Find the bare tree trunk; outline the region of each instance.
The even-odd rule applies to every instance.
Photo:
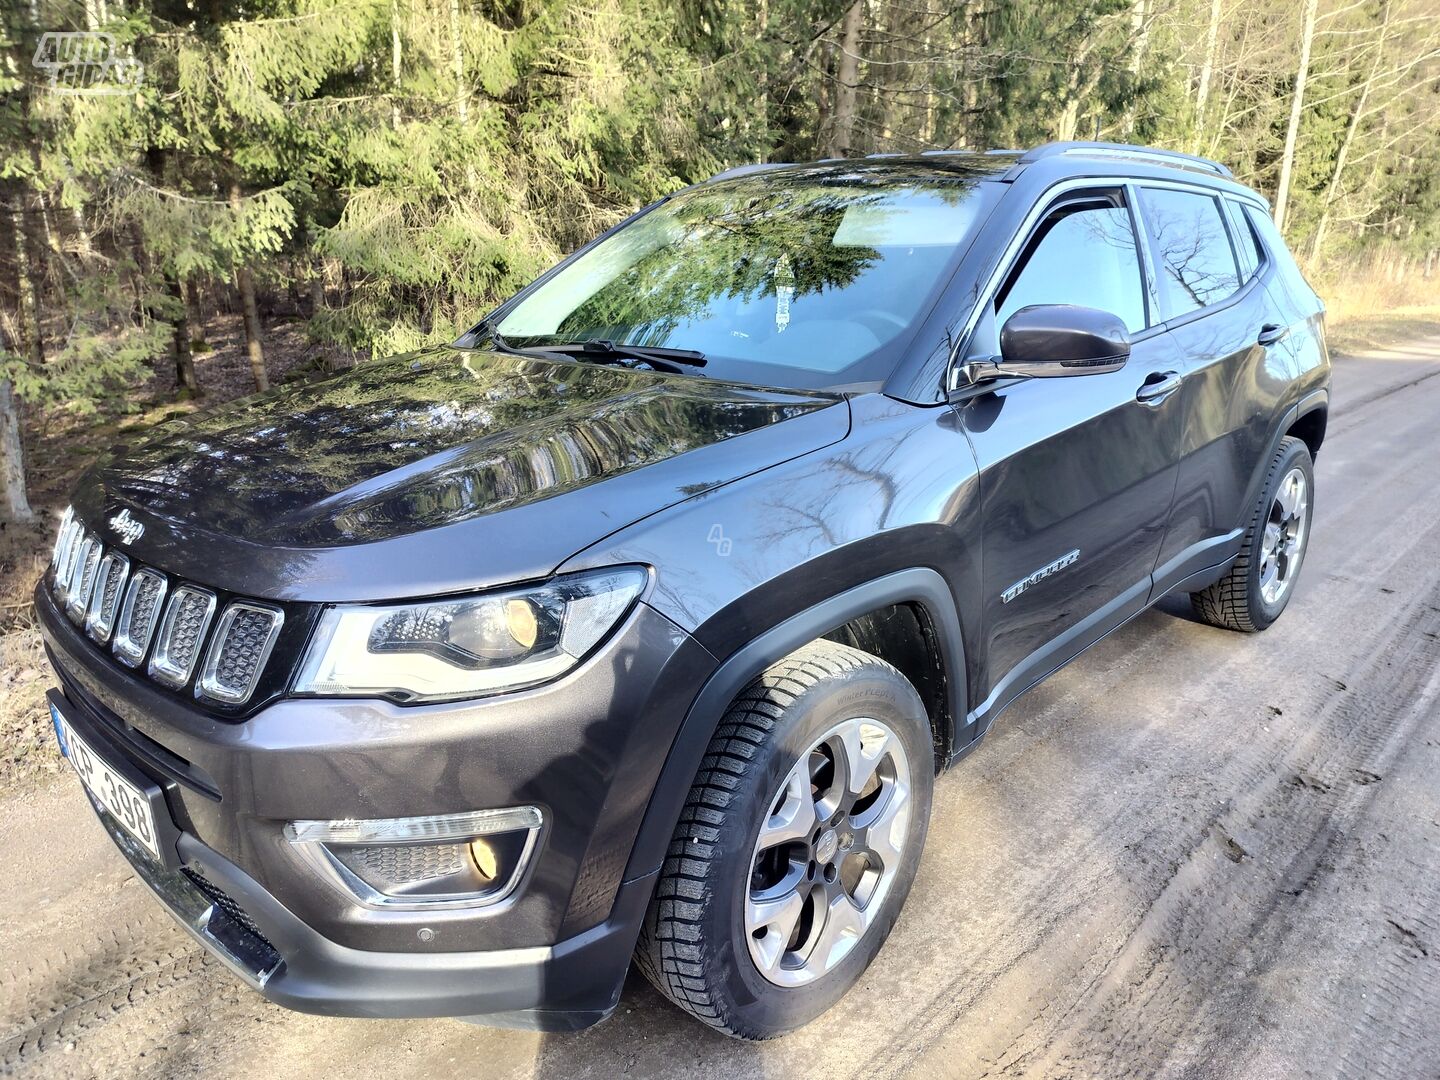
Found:
[[[845,157],[850,155],[853,141],[859,74],[859,37],[864,11],[864,0],[854,0],[843,20],[840,53],[837,66],[834,119],[826,152],[826,157]]]
[[[1217,51],[1218,33],[1222,12],[1222,0],[1212,0],[1206,36],[1206,46],[1196,92],[1194,148],[1198,151],[1203,142],[1205,112],[1215,65]]]
[[[1148,42],[1149,15],[1148,10],[1148,0],[1132,0],[1131,21],[1131,41],[1132,55],[1130,69],[1133,80],[1137,84],[1143,71],[1145,52]],[[1136,106],[1133,100],[1126,110],[1123,125],[1123,132],[1127,140],[1133,136],[1136,125]]]
[[[459,0],[450,0],[449,9],[449,24],[453,71],[456,83],[455,92],[455,104],[458,117],[463,123],[468,118],[468,104],[465,83],[464,60],[460,27],[460,9]]]
[[[0,380],[0,489],[3,489],[4,501],[3,506],[6,519],[18,522],[32,522],[35,516],[28,502],[23,445],[21,434],[19,409],[10,380]]]
[[[1381,0],[1381,21],[1375,55],[1368,75],[1365,80],[1355,103],[1330,176],[1321,200],[1322,207],[1311,248],[1312,259],[1320,256],[1332,206],[1339,195],[1341,178],[1356,134],[1365,113],[1365,109],[1384,57],[1385,43],[1390,24],[1392,6],[1389,0]]]
[[[240,262],[235,271],[236,285],[240,295],[250,365],[257,391],[269,390],[269,380],[266,368],[252,271],[247,262]],[[238,214],[241,201],[239,185],[232,183],[229,196],[230,205]]]
[[[188,305],[186,301],[184,285],[172,274],[166,274],[167,290],[176,303],[177,313],[173,323],[173,339],[172,350],[176,367],[176,387],[193,396],[200,396],[193,359]]]
[[[1432,248],[1427,251],[1424,267],[1423,276],[1425,280],[1429,280],[1432,276],[1436,255],[1436,249]]]
[[[399,22],[399,0],[391,0],[391,72],[392,76],[391,91],[393,95],[391,103],[391,118],[392,128],[398,129],[400,125],[399,91],[402,69],[401,40]]]
[[[1305,88],[1308,77],[1317,13],[1318,0],[1306,0],[1304,12],[1299,63],[1297,69],[1291,110],[1281,162],[1281,169],[1276,196],[1274,218],[1277,229],[1284,231],[1298,132],[1303,113]]]

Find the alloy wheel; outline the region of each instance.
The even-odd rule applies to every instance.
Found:
[[[750,955],[760,973],[772,983],[790,987],[804,985],[830,972],[863,937],[900,870],[910,817],[910,766],[901,740],[886,724],[870,718],[854,718],[839,723],[814,742],[791,769],[771,804],[756,841],[743,919]]]
[[[1266,604],[1274,605],[1289,591],[1296,577],[1305,551],[1308,499],[1308,483],[1302,469],[1292,468],[1283,478],[1270,508],[1261,544],[1260,593]]]

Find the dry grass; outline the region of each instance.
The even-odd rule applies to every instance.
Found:
[[[1440,272],[1428,280],[1412,269],[1402,280],[1372,266],[1351,267],[1333,266],[1311,269],[1310,279],[1327,304],[1327,323],[1332,350],[1341,353],[1353,353],[1392,346],[1402,341],[1440,334]]]
[[[54,746],[44,693],[53,683],[30,600],[31,589],[48,562],[44,550],[46,542],[43,529],[9,526],[0,533],[0,788],[9,789],[23,778],[58,769],[61,760]]]

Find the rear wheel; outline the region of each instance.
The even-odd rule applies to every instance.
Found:
[[[738,697],[716,732],[678,824],[636,952],[640,968],[664,995],[699,1019],[731,1035],[751,1039],[772,1038],[807,1023],[839,1000],[864,972],[893,926],[913,880],[926,833],[934,774],[931,732],[923,705],[911,684],[886,662],[847,646],[817,640],[769,669]]]
[[[1226,576],[1202,592],[1192,594],[1192,605],[1198,617],[1213,625],[1246,632],[1262,631],[1275,621],[1288,603],[1303,562],[1309,539],[1314,485],[1312,460],[1305,442],[1289,436],[1283,440],[1272,459],[1261,495],[1242,543],[1240,554]]]

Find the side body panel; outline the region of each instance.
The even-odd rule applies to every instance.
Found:
[[[1137,342],[1125,368],[1103,375],[1022,381],[974,397],[960,408],[978,459],[984,521],[984,594],[975,614],[984,629],[977,660],[976,711],[993,714],[1041,677],[1143,607],[1171,507],[1183,413],[1178,392],[1153,403],[1137,401],[1136,392],[1148,378],[1178,367],[1168,336],[1160,332]],[[1074,553],[1073,561],[1029,583],[1029,579]]]

